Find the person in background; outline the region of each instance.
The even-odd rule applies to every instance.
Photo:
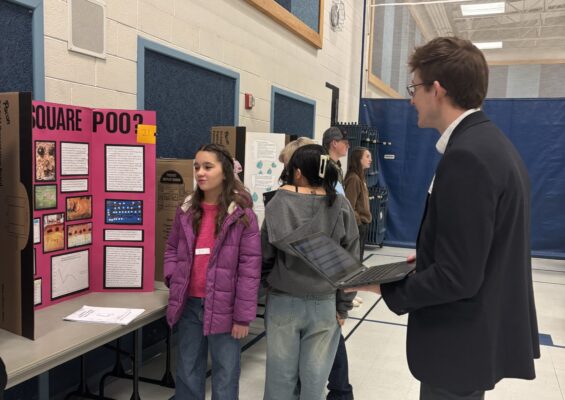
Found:
[[[294,253],[289,243],[298,238],[323,231],[353,255],[358,254],[358,233],[353,210],[345,197],[337,195],[335,188],[338,172],[321,145],[312,144],[299,147],[288,161],[288,180],[267,205],[261,233],[264,284],[269,290],[266,313],[267,345],[267,362],[264,399],[307,400],[321,398],[335,356],[340,334],[340,328],[351,306],[352,296],[337,290]]]
[[[194,172],[197,184],[195,192],[178,208],[166,247],[164,259],[165,283],[170,289],[167,311],[167,321],[171,327],[178,323],[179,347],[175,396],[176,400],[191,399],[205,400],[207,362],[209,349],[212,362],[212,400],[238,400],[240,368],[240,339],[247,336],[250,322],[255,319],[261,268],[261,250],[260,235],[256,217],[252,209],[251,197],[240,181],[235,179],[233,158],[223,146],[209,143],[198,150],[194,162]]]
[[[244,171],[241,164],[237,159],[233,158],[234,166],[234,174],[236,179],[240,181],[241,181],[239,174]]]
[[[295,150],[300,147],[309,144],[316,144],[315,140],[303,136],[289,142],[281,151],[279,155],[279,162],[283,163],[286,168],[291,157]]]
[[[349,147],[349,141],[347,136],[347,132],[337,127],[330,127],[323,133],[322,144],[328,153],[333,163],[335,163],[339,173],[338,180],[336,187],[337,192],[341,194],[345,194],[343,186],[343,173],[341,166],[340,158],[347,156]]]
[[[6,367],[1,357],[0,358],[0,400],[4,400],[4,394],[5,388],[7,384],[7,378]]]
[[[353,388],[349,381],[348,359],[345,344],[345,338],[340,333],[339,345],[329,378],[327,389],[328,389],[327,400],[349,400],[353,399]],[[337,127],[329,127],[323,134],[322,143],[329,155],[333,165],[338,169],[338,182],[336,185],[336,191],[340,194],[345,195],[345,191],[343,185],[343,174],[340,159],[348,154],[349,144],[346,132]],[[363,301],[353,293],[352,300],[352,305],[357,306]]]
[[[293,154],[299,147],[309,144],[316,144],[315,141],[307,137],[300,137],[288,143],[281,151],[278,158],[281,163],[283,163],[284,167],[279,178],[279,182],[282,186],[288,181],[287,168],[288,163],[290,159]]]
[[[415,49],[408,63],[414,77],[407,90],[418,113],[418,127],[435,128],[441,135],[435,147],[442,156],[437,166],[418,235],[416,272],[402,281],[358,288],[380,293],[389,308],[399,315],[408,313],[407,342],[407,357],[410,371],[420,382],[420,400],[483,400],[485,391],[493,389],[502,378],[535,379],[534,359],[540,356],[538,331],[532,281],[530,234],[530,183],[526,167],[514,146],[499,128],[480,109],[488,89],[488,65],[482,52],[470,41],[452,37],[438,37]]]
[[[344,180],[345,193],[355,212],[356,221],[358,225],[360,241],[360,261],[362,262],[364,258],[364,248],[367,237],[368,227],[372,220],[369,204],[369,195],[365,176],[367,171],[370,167],[372,162],[372,157],[370,151],[364,147],[356,147],[352,150],[348,160],[348,167],[346,176]]]

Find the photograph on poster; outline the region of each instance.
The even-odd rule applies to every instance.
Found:
[[[54,185],[34,185],[34,206],[35,210],[40,210],[53,209],[57,208],[57,186],[53,184]]]
[[[41,305],[42,303],[42,278],[38,278],[34,279],[34,306]]]
[[[37,244],[41,242],[41,227],[40,218],[34,218],[33,221],[33,230],[34,244]]]
[[[104,288],[142,288],[143,266],[143,247],[128,247],[104,246]]]
[[[143,242],[143,230],[139,229],[137,230],[115,229],[104,229],[104,241],[120,241],[139,242]]]
[[[89,165],[89,143],[61,142],[60,156],[61,172],[61,176],[88,175],[89,171],[88,165]]]
[[[83,192],[88,191],[88,179],[61,179],[61,193],[76,192]]]
[[[51,298],[54,299],[79,292],[89,288],[89,249],[76,252],[51,257],[51,283],[52,287],[51,294]]]
[[[35,177],[36,181],[56,181],[56,166],[55,149],[56,143],[53,141],[35,141]]]
[[[145,146],[105,145],[105,180],[107,192],[144,192],[144,154]]]
[[[87,196],[67,197],[66,200],[66,205],[67,221],[72,221],[92,218],[92,195]]]
[[[129,224],[138,225],[143,223],[142,200],[130,200],[106,199],[105,204],[105,224]]]
[[[67,225],[67,248],[71,248],[83,246],[92,244],[92,221],[87,223],[78,224],[72,225]]]
[[[64,213],[58,213],[54,214],[47,214],[43,216],[43,250],[45,253],[58,250],[64,249]]]

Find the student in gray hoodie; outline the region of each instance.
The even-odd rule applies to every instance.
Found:
[[[271,201],[267,204],[261,234],[263,257],[263,267],[262,276],[265,286],[269,289],[266,314],[267,338],[267,366],[264,399],[292,399],[308,400],[321,398],[333,363],[339,340],[340,330],[355,294],[338,291],[294,254],[288,243],[297,239],[320,231],[326,233],[354,256],[359,253],[359,237],[354,212],[348,200],[343,196],[337,195],[335,189],[338,173],[322,146],[313,144],[301,147],[295,151],[288,164],[288,184],[281,187]]]

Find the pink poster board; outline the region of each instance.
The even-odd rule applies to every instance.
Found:
[[[156,145],[143,139],[137,133],[139,125],[156,125],[156,113],[152,111],[97,109],[34,101],[32,110],[33,200],[35,307],[40,308],[89,292],[118,291],[152,291],[154,279],[155,169]]]

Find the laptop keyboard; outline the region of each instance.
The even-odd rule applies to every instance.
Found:
[[[347,286],[353,285],[357,285],[365,283],[369,283],[377,281],[384,277],[389,275],[392,271],[398,268],[398,267],[406,264],[406,261],[402,261],[395,263],[388,264],[381,266],[375,266],[370,268],[347,282]]]

